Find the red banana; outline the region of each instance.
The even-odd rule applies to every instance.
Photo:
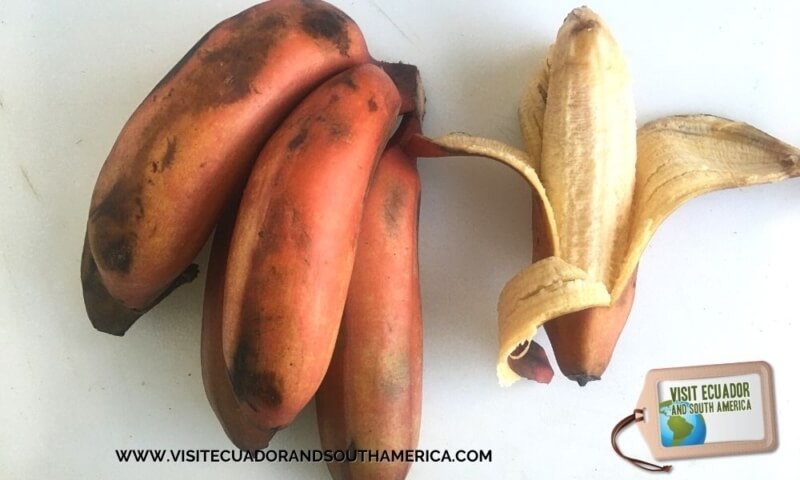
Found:
[[[416,449],[420,426],[422,373],[422,326],[417,246],[420,182],[415,159],[405,154],[399,145],[389,145],[380,161],[366,201],[353,271],[335,351],[325,378],[316,395],[317,416],[322,448],[336,450],[398,451]],[[329,463],[328,467],[334,479],[405,479],[410,464],[399,462],[359,462]]]
[[[243,183],[259,151],[280,122],[298,102],[323,81],[348,68],[370,61],[364,39],[356,24],[337,8],[319,0],[273,0],[254,6],[218,24],[189,51],[144,100],[124,126],[100,172],[91,201],[81,272],[85,305],[93,325],[99,330],[121,336],[144,313],[177,286],[194,278],[198,270],[191,263],[208,238],[223,209]]]
[[[236,396],[253,423],[263,430],[279,429],[289,424],[314,395],[330,362],[352,270],[364,199],[374,167],[396,122],[401,98],[391,79],[376,65],[364,65],[352,68],[320,85],[295,109],[266,144],[251,173],[238,211],[225,278],[222,339],[225,359]]]

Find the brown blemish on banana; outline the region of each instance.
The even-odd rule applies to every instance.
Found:
[[[339,75],[336,83],[345,85],[349,88],[354,91],[358,90],[358,86],[353,79],[352,72],[348,71]]]
[[[323,39],[334,45],[342,56],[348,56],[350,47],[350,39],[348,35],[346,25],[348,21],[348,17],[340,12],[328,9],[314,8],[303,15],[301,22],[301,26],[306,33],[314,38]]]
[[[89,247],[88,237],[85,237],[81,263],[81,277],[84,301],[89,318],[95,328],[102,325],[102,331],[115,335],[121,336],[143,313],[126,307],[110,295],[104,285]]]
[[[160,163],[160,167],[159,171],[163,172],[166,169],[170,167],[175,159],[176,151],[176,137],[172,137],[167,139],[167,145],[166,150],[162,159]]]
[[[308,127],[304,125],[300,130],[290,141],[288,144],[288,148],[292,151],[297,149],[302,146],[305,142],[307,138],[309,131]]]
[[[406,353],[401,353],[397,352],[385,359],[386,365],[383,376],[379,381],[379,390],[386,399],[392,402],[399,400],[403,394],[408,392],[412,381],[411,376],[411,368],[409,364],[409,358]]]
[[[96,329],[113,335],[122,336],[138,318],[181,285],[192,281],[199,273],[198,265],[191,264],[185,271],[148,306],[138,309],[130,309],[110,295],[103,282],[94,259],[89,248],[88,233],[85,237],[81,263],[81,278],[84,303],[89,318],[92,324]]]
[[[243,24],[234,33],[233,39],[217,49],[201,50],[198,54],[199,58],[207,67],[193,70],[186,80],[189,86],[197,89],[188,98],[196,97],[199,103],[186,105],[185,108],[197,110],[235,102],[252,92],[251,84],[255,75],[259,73],[269,54],[273,45],[285,34],[288,25],[286,19],[281,14],[272,14],[252,22],[247,16],[237,20]]]
[[[332,105],[340,101],[340,96],[336,94],[332,94],[330,98],[329,106],[330,105]]]
[[[407,191],[402,184],[394,184],[392,187],[388,196],[384,202],[384,212],[383,210],[384,221],[390,234],[394,236],[397,232],[398,227],[404,207],[407,201]]]
[[[253,261],[259,261],[265,257],[276,252],[285,245],[286,240],[304,250],[310,243],[310,238],[305,224],[298,210],[284,199],[278,199],[270,206],[267,217],[258,233],[262,245],[253,254]]]
[[[114,186],[104,200],[91,210],[89,219],[95,225],[96,233],[94,237],[93,249],[102,267],[108,270],[123,274],[129,273],[134,253],[137,236],[134,224],[144,217],[144,208],[141,200],[142,188],[125,178]]]
[[[103,238],[98,236],[98,240],[102,245],[101,249],[101,258],[103,266],[108,269],[121,273],[129,273],[133,252],[133,247],[137,238],[135,234],[129,232],[123,235],[111,237],[105,237],[106,242],[102,244]]]
[[[232,385],[237,396],[249,405],[253,410],[258,411],[264,406],[271,408],[279,407],[283,401],[282,394],[282,382],[273,371],[260,372],[255,367],[258,356],[251,339],[242,338],[235,355],[233,369],[230,376]]]
[[[285,16],[278,13],[259,17],[250,12],[224,21],[203,36],[180,60],[153,89],[152,94],[178,76],[191,59],[196,57],[208,68],[195,68],[183,80],[182,90],[191,90],[187,95],[191,100],[182,105],[174,106],[175,111],[203,110],[218,105],[232,103],[251,93],[251,82],[265,60],[272,46],[284,35],[289,25]],[[215,29],[226,29],[233,34],[233,39],[216,48],[207,45],[212,38]],[[170,99],[172,90],[164,96]]]
[[[333,139],[339,139],[345,137],[350,134],[350,128],[347,123],[337,121],[333,121],[329,123],[328,132]]]
[[[537,84],[537,90],[543,102],[546,103],[547,101],[547,91],[545,86],[540,83],[541,84]]]

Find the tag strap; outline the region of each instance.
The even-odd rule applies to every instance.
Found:
[[[670,472],[673,467],[670,465],[661,466],[627,456],[621,452],[616,442],[616,438],[623,429],[633,423],[643,421],[644,419],[644,409],[635,409],[633,413],[620,421],[613,429],[611,435],[611,445],[615,452],[621,457],[627,460],[634,465],[647,471],[654,472]]]

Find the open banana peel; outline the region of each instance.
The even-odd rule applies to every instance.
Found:
[[[800,175],[800,151],[749,125],[709,115],[670,116],[648,123],[637,130],[630,78],[621,50],[604,22],[586,6],[572,11],[566,18],[539,69],[524,92],[518,113],[527,152],[496,141],[459,133],[432,139],[417,137],[408,146],[422,156],[478,155],[498,160],[520,173],[533,186],[533,263],[510,280],[499,295],[498,313],[500,345],[497,360],[497,372],[501,385],[510,385],[524,376],[538,380],[547,376],[526,374],[538,363],[540,368],[549,368],[532,340],[539,326],[544,324],[562,373],[581,384],[601,378],[632,307],[638,261],[653,234],[666,217],[684,202],[703,193],[728,188],[775,182]],[[529,352],[528,368],[520,368]]]

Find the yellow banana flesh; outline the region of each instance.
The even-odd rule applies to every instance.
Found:
[[[619,47],[599,17],[587,9],[577,9],[570,13],[558,33],[552,52],[542,138],[542,156],[539,174],[552,206],[559,235],[559,251],[563,260],[584,270],[593,278],[601,281],[610,288],[623,255],[634,190],[636,154],[636,128],[631,85],[627,69]]]
[[[550,48],[546,57],[527,86],[523,94],[518,111],[521,129],[531,161],[530,166],[536,170],[541,167],[542,138],[544,123],[544,116],[547,100],[550,72],[550,59],[552,55],[552,48]]]
[[[637,130],[628,70],[619,48],[602,20],[585,6],[569,13],[545,59],[524,93],[519,108],[521,126],[528,154],[496,141],[460,133],[427,140],[453,154],[482,155],[514,167],[532,186],[534,194],[534,263],[512,278],[501,292],[498,304],[499,342],[497,373],[501,385],[510,385],[520,378],[508,365],[509,354],[532,339],[539,326],[560,316],[593,307],[610,306],[621,297],[651,236],[667,216],[687,200],[704,193],[727,188],[774,182],[800,175],[800,150],[746,124],[708,115],[673,116],[653,121]]]

